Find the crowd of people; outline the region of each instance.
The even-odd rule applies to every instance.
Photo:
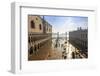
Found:
[[[52,44],[54,49],[57,49],[60,50],[61,53],[62,53],[62,59],[66,59],[69,58],[69,55],[70,55],[70,58],[74,59],[75,58],[75,52],[74,51],[69,50],[70,47],[69,47],[69,43],[68,40],[65,39],[54,39],[52,40]],[[38,52],[39,48],[41,47],[41,45],[43,45],[43,44],[36,44],[35,42],[31,42],[29,41],[29,47],[28,47],[29,53],[30,55],[34,54],[34,55],[37,55],[37,52]],[[44,43],[44,44],[46,44]]]
[[[38,43],[36,46],[35,42],[31,43],[30,43],[28,47],[28,50],[30,55],[34,54],[37,55],[38,50],[40,47],[40,45]]]
[[[72,56],[70,57],[74,59],[75,57],[75,53],[73,51],[69,50],[70,46],[69,48],[69,44],[67,40],[63,39],[57,39],[59,40],[56,39],[54,40],[53,41],[54,48],[60,48],[60,49],[62,53],[62,57],[63,59],[67,59],[69,54]],[[70,52],[72,53],[69,53]]]

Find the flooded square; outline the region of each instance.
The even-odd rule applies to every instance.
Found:
[[[72,16],[48,16],[32,15],[28,15],[28,59],[29,61],[40,60],[53,60],[70,59],[84,59],[88,58],[88,17]]]

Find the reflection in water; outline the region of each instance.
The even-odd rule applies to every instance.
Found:
[[[81,51],[76,48],[70,43],[69,42],[68,40],[64,39],[58,39],[58,41],[55,37],[55,39],[51,39],[47,40],[46,41],[39,44],[33,47],[35,48],[33,50],[34,50],[33,54],[30,54],[29,56],[29,60],[47,60],[62,59],[70,59],[83,58],[87,58],[79,52]],[[30,49],[32,50],[32,48]]]
[[[88,43],[88,27],[87,29],[88,21],[88,17],[81,17],[75,16],[77,17],[72,16],[74,17],[65,16],[61,17],[63,16],[46,16],[32,15],[28,15],[28,60],[46,60],[63,59],[70,59],[87,58],[88,56],[88,45],[87,47]],[[67,22],[73,24],[71,25],[76,27],[71,27],[70,29],[69,24],[66,24],[66,27],[64,23],[66,23],[70,18],[70,22]],[[85,22],[85,27],[84,25]],[[77,31],[76,29],[77,27]],[[55,24],[52,24],[53,23]],[[80,26],[77,26],[78,25]]]
[[[55,38],[54,40],[53,38],[52,42],[54,43],[52,45],[54,49],[57,48],[56,52],[57,51],[63,52],[62,53],[62,58],[66,59],[70,59],[81,58],[87,58],[86,55],[82,54],[81,51],[71,44],[68,40],[64,39],[59,39],[57,43]],[[56,47],[55,48],[55,46],[56,46]]]

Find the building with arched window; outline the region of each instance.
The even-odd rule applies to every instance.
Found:
[[[83,52],[87,54],[88,50],[88,30],[86,29],[80,29],[82,28],[79,29],[74,31],[70,31],[69,34],[69,42],[82,52]]]
[[[50,24],[45,20],[39,16],[33,15],[28,15],[28,44],[29,54],[31,54],[35,52],[45,44],[47,44],[45,43],[51,41],[52,35],[52,25]],[[31,47],[31,51],[30,49]]]

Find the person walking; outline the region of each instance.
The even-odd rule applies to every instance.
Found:
[[[76,53],[72,52],[72,58],[75,59],[75,54]]]
[[[67,43],[66,41],[63,45],[63,49],[62,56],[65,60],[67,57]]]
[[[33,54],[33,47],[31,45],[30,50],[30,55]]]
[[[34,45],[34,52],[36,56],[37,54],[37,47],[38,46]]]

